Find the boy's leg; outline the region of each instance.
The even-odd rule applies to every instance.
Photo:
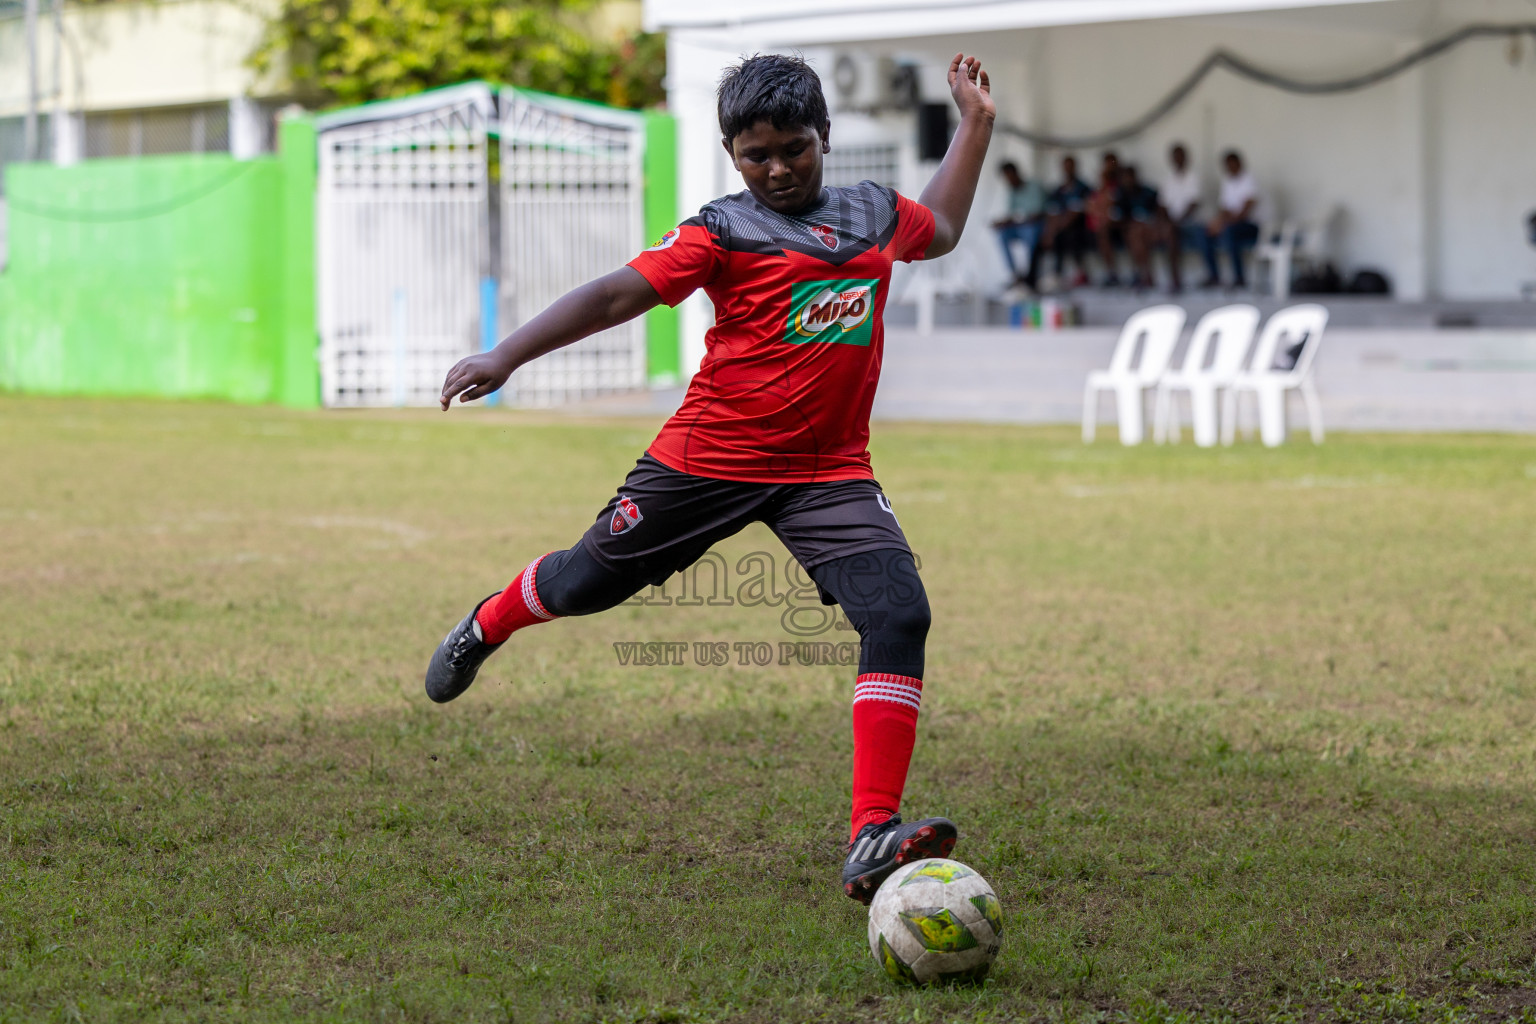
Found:
[[[771,489],[762,485],[705,479],[674,471],[648,455],[639,460],[622,486],[575,548],[542,556],[523,570],[507,588],[483,601],[450,632],[433,655],[426,676],[427,694],[439,703],[455,699],[470,686],[484,661],[517,630],[562,616],[590,614],[610,608],[696,561],[715,541],[736,532],[753,519]]]
[[[481,605],[475,616],[485,642],[496,644],[503,642],[516,630],[558,617],[587,615],[607,610],[623,602],[650,584],[644,574],[603,566],[580,541],[570,549],[546,554],[533,562],[504,590]]]
[[[854,748],[850,841],[867,824],[886,820],[898,812],[914,745],[922,695],[925,643],[930,621],[929,605],[910,550],[892,548],[848,556],[818,565],[811,573],[819,588],[840,606],[861,637],[860,658],[852,705]]]
[[[485,599],[448,634],[431,659],[426,676],[426,692],[434,702],[442,703],[457,698],[472,684],[482,663],[518,630],[559,617],[594,613],[619,604],[645,587],[649,581],[639,574],[601,566],[579,541],[572,549],[544,554],[524,569],[506,589]]]
[[[948,855],[958,834],[952,822],[939,817],[904,823],[898,812],[913,749],[923,686],[924,647],[929,624],[929,607],[911,552],[888,500],[874,480],[791,486],[764,519],[811,575],[826,604],[838,603],[861,636],[860,666],[853,697],[854,765],[849,851],[842,873],[846,894],[867,904],[890,871],[911,860]]]

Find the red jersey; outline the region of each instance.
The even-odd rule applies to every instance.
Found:
[[[871,478],[868,421],[882,363],[883,315],[894,261],[921,260],[935,233],[930,210],[868,180],[854,187],[823,189],[821,202],[792,216],[774,212],[744,191],[710,203],[628,264],[644,276],[666,304],[675,305],[701,286],[715,307],[715,323],[706,336],[706,353],[678,412],[665,424],[648,451],[665,466],[697,476],[772,484]]]

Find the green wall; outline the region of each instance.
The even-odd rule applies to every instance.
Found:
[[[645,188],[644,215],[647,244],[653,243],[677,224],[676,123],[673,117],[665,113],[648,111],[645,116],[646,142],[644,169]],[[681,380],[681,339],[678,310],[661,304],[647,313],[647,366],[649,383],[654,387],[676,386]]]
[[[210,397],[311,407],[319,403],[313,272],[314,135],[312,125],[299,120],[283,125],[281,156],[239,161],[223,155],[196,154],[85,162],[65,169],[44,164],[11,164],[7,168],[10,266],[0,276],[0,388],[42,393]]]
[[[0,389],[53,394],[150,395],[316,406],[320,404],[315,297],[315,231],[316,139],[313,121],[300,117],[282,122],[278,155],[238,162],[225,155],[194,154],[85,162],[65,169],[45,164],[9,164],[5,169],[9,216],[9,266],[0,275]],[[645,230],[652,241],[677,224],[675,120],[664,113],[646,113]],[[647,315],[648,378],[652,386],[674,386],[681,377],[678,311],[662,306]]]

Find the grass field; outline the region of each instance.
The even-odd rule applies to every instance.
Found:
[[[203,405],[4,399],[0,412],[0,1021],[361,1020],[441,1021],[1536,1020],[1536,438],[1343,436],[1275,451],[1083,447],[1068,429],[876,425],[875,466],[917,551],[935,611],[925,704],[906,806],[961,823],[960,857],[990,877],[1007,912],[1003,956],[981,989],[902,992],[877,972],[864,947],[864,913],[836,885],[847,812],[851,668],[778,663],[786,613],[816,615],[802,590],[778,603],[637,604],[520,633],[463,699],[439,708],[421,695],[421,669],[449,625],[535,555],[573,542],[649,440],[656,424],[486,412],[318,414]],[[622,664],[615,643],[687,642],[684,666]],[[731,572],[742,555],[770,551],[783,597],[783,550],[758,526],[723,548]],[[693,643],[734,643],[726,666],[697,665]],[[737,663],[763,643],[771,664]],[[847,643],[835,626],[810,640]]]

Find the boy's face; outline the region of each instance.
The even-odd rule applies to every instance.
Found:
[[[769,121],[758,121],[733,139],[722,141],[752,195],[775,212],[792,215],[819,198],[822,181],[822,155],[830,150],[827,128],[820,131],[804,126],[777,128]]]

